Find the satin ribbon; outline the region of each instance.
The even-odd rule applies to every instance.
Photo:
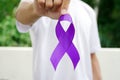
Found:
[[[64,14],[66,15],[61,15],[56,26],[56,34],[57,38],[59,41],[59,42],[57,46],[54,50],[52,55],[50,59],[53,66],[56,71],[56,69],[58,64],[64,55],[66,53],[67,53],[71,60],[73,64],[74,68],[75,69],[80,59],[79,53],[78,52],[72,41],[73,41],[74,36],[75,32],[75,30],[71,16],[68,14]],[[64,30],[60,22],[62,21],[69,21],[70,22],[70,26],[68,28],[66,32]]]

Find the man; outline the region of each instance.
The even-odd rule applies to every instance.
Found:
[[[95,52],[99,50],[100,48],[99,38],[98,35],[96,19],[94,11],[86,4],[83,2],[79,0],[22,0],[20,3],[18,8],[16,12],[17,25],[17,29],[21,32],[24,33],[30,31],[33,49],[33,74],[34,80],[101,80],[101,75],[99,66],[97,58]],[[62,58],[58,65],[56,70],[55,71],[50,61],[50,58],[55,48],[59,42],[55,34],[55,28],[57,23],[57,19],[62,15],[64,15],[65,14],[70,14],[73,20],[73,22],[75,29],[75,37],[74,35],[73,43],[77,49],[80,56],[80,60],[78,63],[76,68],[74,69],[70,59],[68,55],[65,54]],[[66,28],[67,30],[67,22],[62,22],[64,30]]]

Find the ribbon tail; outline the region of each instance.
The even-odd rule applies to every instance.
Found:
[[[63,49],[62,45],[59,43],[55,49],[50,59],[51,62],[55,70],[56,70],[57,66],[61,59],[64,55],[65,53],[65,49]]]
[[[68,50],[67,49],[67,54],[68,54],[74,66],[74,70],[75,69],[80,59],[80,58],[79,54],[77,50],[73,44],[72,42],[71,44]]]

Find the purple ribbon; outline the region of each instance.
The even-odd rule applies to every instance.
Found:
[[[76,48],[72,42],[72,41],[74,37],[75,31],[72,19],[70,15],[68,14],[64,14],[66,15],[61,15],[58,22],[56,26],[56,35],[59,41],[58,45],[57,46],[54,50],[52,55],[50,59],[52,63],[55,70],[56,70],[58,64],[64,55],[66,51],[71,60],[73,64],[74,68],[75,69],[80,59],[79,53],[78,52]],[[66,32],[64,30],[60,22],[61,21],[69,21],[70,22],[70,26],[68,28]]]

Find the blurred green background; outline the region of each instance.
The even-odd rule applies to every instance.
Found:
[[[97,14],[98,20],[98,25],[100,38],[102,47],[120,47],[120,26],[119,28],[120,24],[120,0],[82,0],[87,3],[88,3],[91,7],[95,9]],[[14,17],[15,9],[16,9],[18,5],[20,0],[0,0],[0,46],[31,46],[31,43],[29,33],[26,33],[22,34],[17,31],[15,25],[15,15]]]

